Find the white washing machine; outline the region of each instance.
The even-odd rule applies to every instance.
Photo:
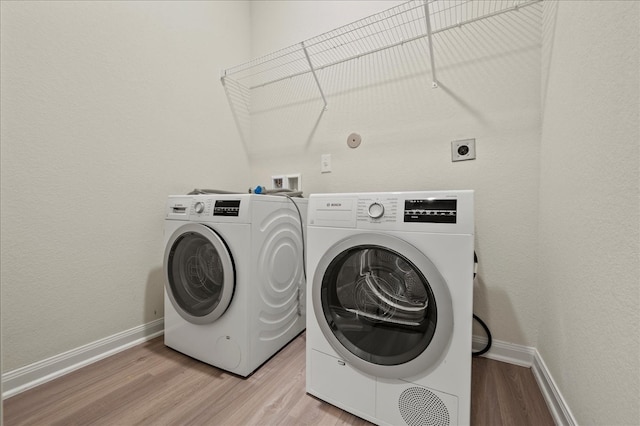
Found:
[[[165,345],[194,358],[233,373],[246,377],[305,329],[305,287],[303,247],[303,228],[306,224],[307,199],[251,194],[228,195],[207,195],[170,196],[166,208],[164,270],[165,278]]]
[[[313,194],[309,197],[307,255],[309,285],[307,296],[307,371],[306,384],[308,393],[369,421],[382,425],[445,425],[470,424],[474,228],[473,191],[410,192],[343,194]]]

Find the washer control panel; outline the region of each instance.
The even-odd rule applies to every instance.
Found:
[[[235,217],[239,216],[240,210],[240,200],[221,200],[209,198],[208,199],[192,200],[190,211],[190,215],[197,215],[205,217],[210,216],[228,216]]]
[[[216,200],[215,203],[213,215],[216,216],[239,216],[240,206],[240,200]]]

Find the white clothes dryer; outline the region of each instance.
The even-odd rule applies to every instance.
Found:
[[[470,424],[474,230],[473,191],[409,192],[344,194],[312,194],[309,198],[307,252],[309,287],[307,295],[307,368],[306,387],[308,393],[367,420],[382,425],[443,425]]]
[[[164,267],[165,281],[165,344],[178,351],[219,368],[246,377],[305,329],[305,287],[303,247],[304,229],[306,223],[307,199],[280,196],[244,194],[169,196],[166,210]]]

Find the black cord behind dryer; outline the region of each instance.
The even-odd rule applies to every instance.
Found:
[[[478,315],[473,314],[473,318],[482,326],[487,336],[488,340],[485,346],[485,347],[478,351],[474,352],[472,352],[472,356],[480,356],[484,354],[489,351],[492,345],[492,336],[490,332],[488,327],[484,321],[477,316]]]
[[[475,356],[480,356],[484,354],[489,351],[492,345],[492,336],[488,327],[484,321],[475,314],[473,314],[473,318],[481,325],[485,332],[487,336],[487,342],[484,348],[478,351],[472,352],[472,356],[477,357]],[[474,271],[473,276],[475,280],[477,271],[478,259],[476,252],[474,250]]]

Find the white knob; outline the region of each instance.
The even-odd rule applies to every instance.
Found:
[[[203,212],[205,208],[204,203],[202,202],[196,202],[194,206],[195,212],[199,214]]]
[[[381,203],[375,202],[368,206],[368,213],[371,218],[376,219],[381,218],[384,214],[384,207]]]

